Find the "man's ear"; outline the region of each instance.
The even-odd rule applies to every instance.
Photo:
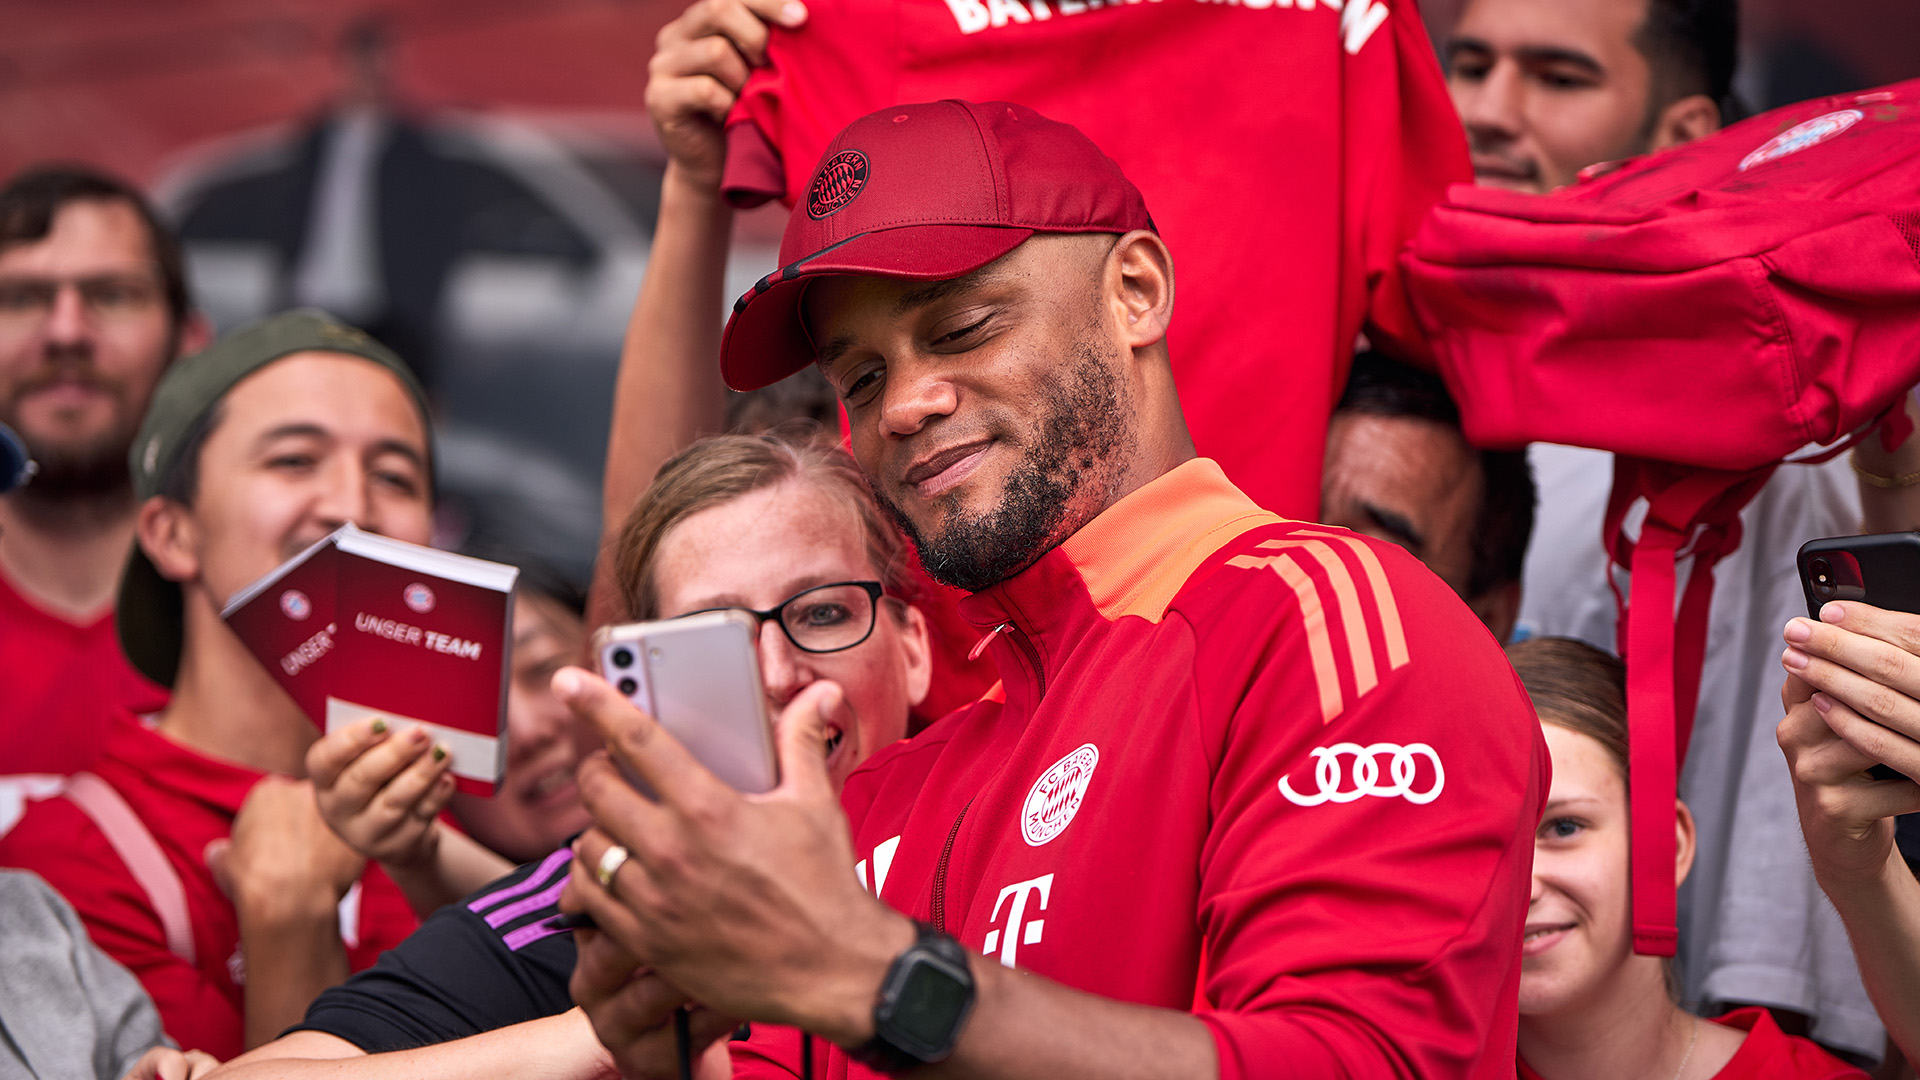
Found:
[[[1695,824],[1689,809],[1682,800],[1676,799],[1676,850],[1675,881],[1676,887],[1684,883],[1690,871],[1696,852]]]
[[[1705,94],[1695,94],[1680,99],[1666,106],[1656,119],[1649,142],[1649,151],[1657,151],[1687,143],[1714,133],[1721,128],[1721,114],[1718,105]]]
[[[205,349],[214,339],[214,331],[211,322],[201,311],[189,311],[181,323],[178,331],[175,354],[176,358],[188,356]]]
[[[1173,264],[1169,250],[1157,234],[1147,230],[1136,230],[1120,237],[1108,256],[1109,295],[1119,305],[1124,318],[1126,343],[1136,349],[1154,345],[1164,339],[1172,314],[1174,298]]]
[[[138,510],[136,524],[136,541],[162,578],[179,583],[196,579],[199,574],[197,524],[189,508],[166,496],[152,496]]]
[[[1496,587],[1467,601],[1470,608],[1490,630],[1502,646],[1506,645],[1511,639],[1521,602],[1521,586],[1519,582],[1511,582]]]

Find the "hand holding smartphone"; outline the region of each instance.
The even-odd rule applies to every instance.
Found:
[[[728,609],[663,620],[605,627],[594,635],[594,649],[603,677],[628,699],[651,716],[716,776],[742,792],[761,793],[772,790],[779,780],[776,754],[757,659],[758,621],[748,613]],[[631,782],[651,796],[645,784],[621,766]]]
[[[1819,622],[1821,608],[1831,600],[1856,600],[1885,610],[1920,614],[1920,531],[1815,539],[1803,545],[1796,558],[1810,617]],[[1901,779],[1904,775],[1883,763],[1868,771],[1874,779]]]

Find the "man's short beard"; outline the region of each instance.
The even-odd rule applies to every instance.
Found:
[[[969,514],[955,504],[942,513],[937,533],[927,535],[881,492],[878,501],[916,546],[925,569],[937,581],[975,593],[1020,573],[1077,530],[1110,503],[1135,440],[1126,385],[1090,344],[1080,344],[1076,364],[1045,394],[1045,412],[1033,429],[1028,452],[1010,474],[999,505],[985,513]]]

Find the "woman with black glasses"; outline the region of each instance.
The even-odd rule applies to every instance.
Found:
[[[625,618],[673,617],[719,608],[739,608],[760,617],[759,659],[771,716],[814,680],[830,679],[842,686],[852,721],[828,739],[829,772],[837,785],[872,752],[905,736],[910,708],[927,694],[931,668],[925,619],[900,593],[905,545],[844,452],[810,431],[706,438],[667,462],[628,517],[613,558]],[[573,853],[564,847],[441,909],[376,966],[316,999],[301,1027],[229,1064],[219,1074],[294,1076],[327,1068],[329,1076],[467,1076],[502,1070],[559,1076],[611,1076],[613,1064],[567,993],[576,955],[569,932],[553,922]]]

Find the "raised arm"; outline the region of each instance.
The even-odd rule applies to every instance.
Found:
[[[1794,619],[1787,625],[1784,661],[1788,674],[1782,696],[1787,712],[1776,733],[1790,765],[1800,820],[1816,878],[1844,921],[1868,993],[1895,1043],[1910,1057],[1920,1052],[1920,886],[1894,843],[1894,815],[1920,811],[1920,785],[1909,779],[1876,780],[1867,771],[1876,763],[1886,763],[1910,777],[1920,776],[1920,616],[1885,611],[1854,602],[1832,602],[1823,607],[1821,620]]]
[[[646,103],[668,157],[648,268],[627,330],[616,387],[603,494],[602,555],[609,551],[627,512],[663,462],[701,436],[725,428],[726,394],[717,365],[724,302],[724,276],[733,216],[719,189],[726,148],[722,124],[751,68],[764,63],[769,22],[793,27],[805,19],[805,8],[793,0],[699,0],[661,31],[649,69]],[[587,610],[590,629],[618,616],[607,558],[598,561]]]
[[[1863,521],[1861,530],[1866,533],[1905,531],[1920,529],[1920,436],[1911,435],[1896,448],[1888,451],[1877,434],[1867,438],[1852,451],[1852,463],[1858,479]],[[1910,393],[1904,402],[1908,417],[1920,422],[1920,405]]]

